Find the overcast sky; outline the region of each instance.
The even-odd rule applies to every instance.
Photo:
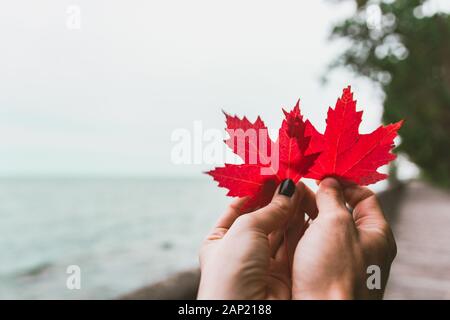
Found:
[[[353,86],[359,105],[364,111],[362,131],[367,132],[379,125],[382,101],[379,92],[367,82],[356,79],[344,71],[335,72],[328,86],[322,87],[319,80],[327,65],[343,48],[343,43],[329,43],[327,36],[333,22],[338,21],[355,10],[350,3],[337,5],[324,1],[182,0],[178,1],[46,0],[15,0],[1,5],[0,20],[1,57],[0,62],[0,175],[197,175],[211,165],[176,165],[171,162],[172,134],[178,127],[193,130],[193,122],[200,119],[205,128],[224,128],[224,119],[221,109],[254,119],[259,113],[269,126],[277,128],[281,121],[281,107],[291,108],[300,97],[303,113],[322,131],[327,107],[334,104],[343,87],[349,84]],[[72,21],[74,10],[80,9],[80,30]]]

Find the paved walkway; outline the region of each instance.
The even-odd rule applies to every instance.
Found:
[[[402,199],[398,206],[396,215],[390,218],[398,246],[398,255],[394,262],[385,295],[385,299],[450,299],[450,193],[429,186],[423,183],[413,182],[405,188]]]

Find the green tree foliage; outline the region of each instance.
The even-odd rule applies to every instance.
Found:
[[[407,154],[411,160],[421,168],[423,176],[441,186],[450,187],[450,15],[443,13],[424,15],[424,0],[371,1],[356,0],[357,11],[353,16],[335,26],[332,32],[332,38],[343,38],[349,42],[349,47],[331,66],[345,66],[358,74],[369,78],[380,84],[385,94],[383,122],[391,122],[406,119],[405,125],[400,131],[402,142],[398,150]]]

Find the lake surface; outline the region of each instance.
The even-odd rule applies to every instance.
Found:
[[[197,265],[197,254],[201,241],[230,200],[225,197],[225,190],[218,189],[209,178],[202,179],[4,179],[0,181],[0,299],[28,298],[33,299],[56,298],[68,299],[89,298],[105,299],[111,298],[152,282],[181,269]],[[81,269],[81,290],[69,290],[65,284],[68,276],[66,272],[68,265],[78,265]]]

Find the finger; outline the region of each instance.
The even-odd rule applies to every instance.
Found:
[[[275,269],[277,271],[273,273],[276,274],[279,279],[283,279],[283,282],[290,287],[291,285],[291,264],[288,257],[286,248],[287,244],[286,238],[282,238],[284,239],[281,246],[280,247],[273,258],[271,265],[271,267]]]
[[[289,245],[286,237],[283,237],[283,240],[280,246],[273,257],[274,261],[279,265],[283,267],[283,269],[282,269],[284,273],[288,273],[290,269],[290,262],[288,254],[289,250]]]
[[[271,257],[275,257],[275,256],[277,252],[281,246],[283,242],[284,236],[284,230],[282,229],[278,229],[271,233],[268,238],[269,238],[269,248]]]
[[[297,244],[300,238],[301,229],[302,225],[303,227],[305,214],[299,210],[291,217],[287,224],[285,228],[279,229],[271,234],[277,233],[282,235],[281,241],[276,251],[274,253],[272,250],[272,257],[280,263],[287,264],[291,264],[292,258]]]
[[[353,208],[353,216],[355,221],[358,225],[365,224],[369,224],[387,223],[383,213],[376,196],[370,189],[364,187],[358,186],[353,186],[345,187],[344,191],[344,195],[345,199],[349,205]]]
[[[287,230],[285,229],[283,240],[276,253],[274,257],[274,261],[279,264],[278,265],[283,267],[282,272],[290,276],[291,272],[294,254],[298,243],[302,235],[302,231],[305,222],[304,217],[304,213],[301,214],[295,214],[289,222]]]
[[[271,203],[267,205],[267,206],[249,214],[252,220],[252,226],[262,231],[267,234],[269,234],[275,230],[282,228],[295,213],[298,203],[303,195],[291,179],[285,179],[277,189]],[[301,191],[304,188],[300,187]]]
[[[241,214],[241,209],[246,201],[248,199],[246,198],[238,198],[233,201],[229,206],[225,212],[218,220],[215,226],[215,228],[220,228],[229,229],[234,222],[242,213]]]
[[[317,206],[321,215],[329,215],[344,214],[344,213],[348,215],[348,211],[346,207],[342,189],[339,183],[336,179],[332,178],[325,178],[320,184],[317,192],[316,197]]]
[[[375,195],[371,190],[365,187],[357,186],[358,185],[353,185],[344,188],[344,195],[345,199],[347,202],[351,207],[351,208],[355,208],[360,202],[365,200],[366,199]]]
[[[307,213],[308,215],[311,219],[315,219],[317,217],[318,211],[315,194],[310,188],[303,184],[304,188],[304,192],[302,200],[299,206],[298,214],[299,213],[300,214]]]
[[[302,231],[305,223],[305,219],[304,214],[298,215],[300,214],[296,214],[289,225],[289,226],[286,233],[287,235],[287,251],[288,261],[291,263],[293,259],[294,253],[298,243],[299,242],[303,232]]]

